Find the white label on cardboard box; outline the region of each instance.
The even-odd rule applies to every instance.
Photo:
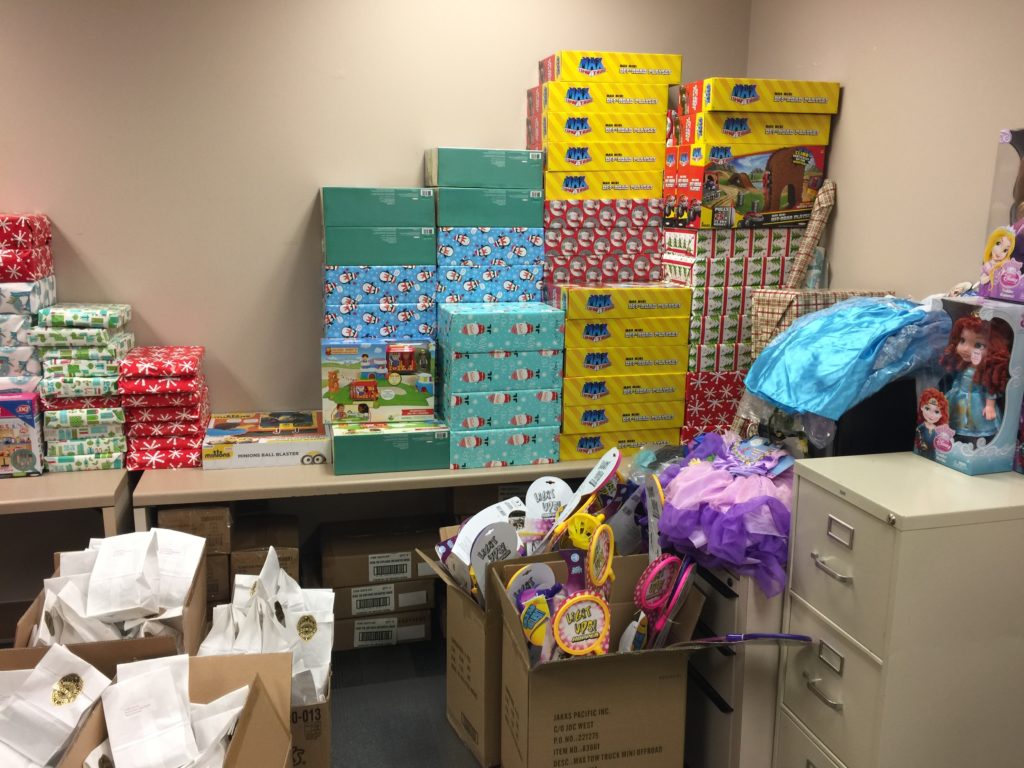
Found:
[[[357,648],[392,645],[397,643],[396,633],[398,620],[394,617],[375,619],[363,619],[354,621],[354,630],[353,647]]]
[[[352,616],[376,613],[388,613],[394,611],[395,595],[395,589],[393,584],[352,588]]]
[[[435,574],[431,567],[427,563],[420,561],[417,566],[417,576],[420,578],[427,578],[435,576]]]
[[[402,627],[397,629],[397,635],[396,640],[399,642],[407,642],[426,639],[426,628],[425,624],[415,624]]]
[[[398,608],[405,608],[417,606],[424,606],[428,603],[426,589],[397,595],[398,597]]]
[[[368,556],[369,567],[368,578],[371,583],[384,581],[389,582],[411,578],[412,570],[412,558],[410,552],[399,552],[395,553],[373,554]]]

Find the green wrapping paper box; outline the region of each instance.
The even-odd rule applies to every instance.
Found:
[[[93,454],[111,454],[122,453],[127,450],[127,438],[121,437],[102,437],[60,441],[52,440],[47,440],[47,456],[54,457],[79,456]]]
[[[51,327],[99,328],[116,329],[122,327],[131,319],[131,306],[126,304],[72,303],[61,303],[40,309],[38,316],[38,326]]]
[[[44,427],[48,428],[75,427],[73,428],[107,424],[123,424],[125,420],[125,415],[122,408],[93,408],[91,409],[78,409],[46,412],[44,416]]]
[[[118,390],[118,379],[111,377],[83,377],[51,378],[43,378],[40,384],[39,391],[43,396],[58,397],[90,397],[117,394]]]
[[[124,428],[122,424],[116,423],[112,423],[81,427],[44,427],[43,434],[45,441],[72,441],[88,439],[119,437],[124,437]]]
[[[72,347],[108,345],[119,334],[115,331],[103,328],[47,327],[38,326],[29,331],[29,340],[31,344],[41,346],[63,346]]]
[[[437,190],[437,225],[444,227],[468,227],[479,226],[543,228],[543,194],[541,190],[521,189],[492,189],[444,187]]]
[[[375,226],[392,227],[432,227],[434,223],[434,190],[424,188],[375,188],[353,187],[322,187],[321,192],[323,227],[336,226],[371,227]]]
[[[40,356],[44,361],[64,360],[81,360],[120,361],[135,345],[134,333],[124,331],[117,334],[105,345],[92,347],[61,345],[48,346],[43,344],[37,348]]]
[[[543,186],[543,153],[539,151],[448,147],[427,149],[424,154],[424,174],[426,186],[435,187],[467,187],[541,190]],[[480,221],[470,226],[487,226],[489,222]]]
[[[326,266],[355,266],[369,264],[377,266],[415,265],[436,264],[436,235],[433,226],[415,227],[339,227],[329,226],[324,229],[323,249]]]
[[[124,454],[87,454],[85,455],[63,456],[48,456],[44,457],[49,472],[64,472],[97,470],[124,469]]]
[[[44,376],[56,378],[67,378],[94,377],[115,378],[119,377],[119,362],[112,360],[89,360],[56,359],[43,362]]]

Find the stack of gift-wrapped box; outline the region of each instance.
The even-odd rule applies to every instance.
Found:
[[[126,304],[106,304],[64,303],[41,309],[37,317],[37,326],[30,331],[30,338],[37,347],[42,358],[43,374],[39,389],[47,426],[46,464],[51,471],[71,471],[122,468],[127,447],[123,431],[124,419],[118,387],[119,364],[134,344],[134,336],[126,327],[131,318],[131,307]],[[67,419],[56,414],[69,411]]]
[[[685,286],[662,284],[611,284],[600,286],[561,286],[560,303],[565,312],[565,367],[563,423],[561,441],[561,460],[587,459],[616,447],[628,456],[645,446],[656,447],[678,444],[684,416],[691,290]]]
[[[200,467],[202,463],[202,443],[210,416],[208,388],[201,367],[206,348],[200,346],[148,346],[132,349],[120,362],[118,388],[122,398],[128,447],[126,467],[131,470],[146,470]]]
[[[558,432],[561,421],[561,379],[559,373],[564,342],[564,311],[539,302],[441,303],[439,310],[439,339],[445,358],[443,369],[443,417],[451,429],[450,464],[452,469],[550,463],[559,460]]]
[[[528,91],[528,147],[546,150],[544,227],[546,255],[545,270],[549,286],[564,284],[599,284],[624,281],[653,282],[661,279],[662,196],[666,149],[666,116],[669,87],[680,82],[682,59],[680,55],[579,51],[560,51],[539,63],[540,84]]]
[[[424,176],[426,185],[434,188],[436,200],[437,248],[437,297],[439,303],[467,303],[539,300],[543,277],[543,153],[538,151],[474,148],[440,147],[427,150],[424,156]]]
[[[41,432],[41,408],[37,392],[42,370],[40,359],[29,338],[34,316],[41,308],[51,305],[55,300],[56,291],[50,242],[52,237],[50,221],[44,214],[0,213],[0,478],[40,474],[43,468],[43,444]]]
[[[683,86],[678,103],[679,146],[668,149],[676,154],[676,188],[665,194],[677,200],[667,222],[665,268],[668,279],[693,287],[686,425],[681,436],[686,439],[705,431],[724,431],[733,420],[751,358],[751,299],[755,289],[782,287],[791,268],[817,191],[823,182],[831,119],[838,107],[838,83],[712,78]],[[820,265],[810,271],[806,287],[820,287],[824,270]]]
[[[384,465],[391,470],[442,468],[442,455],[447,453],[447,429],[435,422],[436,288],[435,191],[427,188],[324,187],[321,191],[324,257],[324,337],[321,343],[321,383],[323,418],[330,427],[336,475],[378,471]],[[400,444],[409,449],[397,453]]]

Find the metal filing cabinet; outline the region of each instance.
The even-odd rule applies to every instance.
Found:
[[[1022,766],[1019,731],[1024,705],[1024,476],[1012,473],[970,477],[910,453],[813,459],[797,463],[790,547],[789,585],[783,611],[783,630],[812,636],[812,646],[784,650],[780,674],[774,758],[774,768],[961,768],[974,765],[1001,768]]]

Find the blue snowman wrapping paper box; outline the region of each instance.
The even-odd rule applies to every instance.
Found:
[[[329,305],[325,308],[324,323],[324,337],[328,339],[389,339],[435,337],[438,310],[433,305],[423,308],[415,304],[379,304],[366,306]]]
[[[438,331],[443,349],[447,352],[484,352],[498,350],[519,350],[564,349],[564,311],[545,304],[536,302],[503,303],[440,304],[438,314]]]
[[[544,266],[540,265],[528,265],[517,267],[488,266],[458,266],[438,268],[436,296],[441,303],[465,302],[537,301],[542,295]]]
[[[439,267],[484,265],[505,266],[517,266],[542,263],[544,259],[544,229],[539,227],[439,227],[437,231],[437,263]]]
[[[356,266],[352,267],[326,266],[324,270],[324,293],[329,301],[349,297],[361,304],[364,299],[390,297],[401,303],[415,303],[423,295],[432,297],[436,286],[436,268],[432,265],[406,265],[402,266]]]

